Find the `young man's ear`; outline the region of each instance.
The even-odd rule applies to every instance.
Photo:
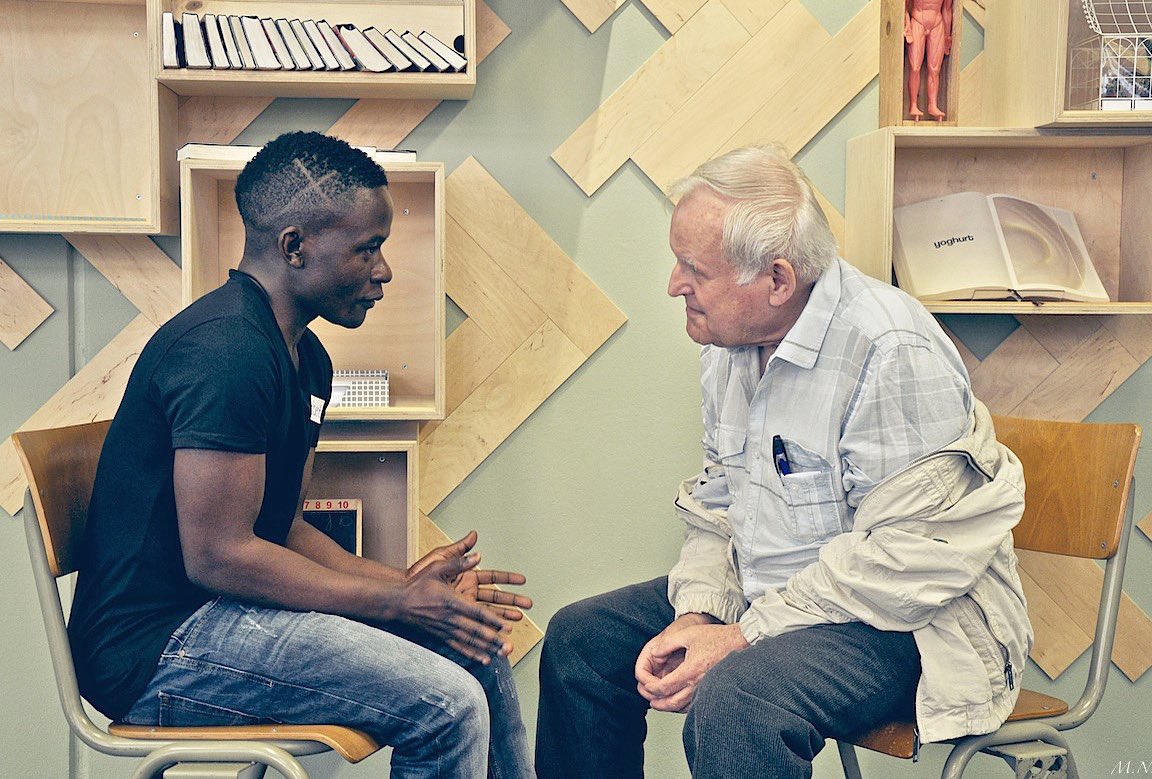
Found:
[[[302,252],[302,232],[300,228],[295,226],[289,226],[279,233],[278,246],[283,258],[293,267],[300,268],[304,266],[304,258]]]

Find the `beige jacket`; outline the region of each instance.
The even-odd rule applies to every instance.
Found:
[[[1033,638],[1010,534],[1022,515],[1024,504],[1023,469],[1014,454],[996,441],[988,410],[977,401],[969,434],[934,454],[920,459],[879,483],[858,505],[853,528],[826,543],[817,562],[791,577],[784,589],[746,603],[732,557],[731,532],[723,513],[693,498],[694,479],[682,483],[675,507],[688,528],[680,559],[669,575],[669,597],[678,615],[699,610],[731,623],[738,622],[748,642],[819,624],[861,621],[882,630],[913,631],[921,657],[922,673],[917,692],[917,723],[921,741],[928,742],[993,731],[1010,715],[1019,694],[1019,680]]]

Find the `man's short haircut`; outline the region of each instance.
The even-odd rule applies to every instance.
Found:
[[[342,140],[314,132],[291,132],[280,136],[270,142],[252,158],[240,173],[235,186],[236,202],[246,228],[262,232],[275,231],[289,225],[305,227],[323,224],[351,209],[359,190],[388,186],[385,171],[365,153]]]
[[[805,175],[779,146],[750,146],[733,150],[702,164],[692,174],[673,184],[671,195],[678,200],[700,186],[707,186],[719,194],[736,200],[725,214],[722,244],[723,255],[739,271],[738,284],[746,284],[768,269],[773,259],[783,257],[791,263],[801,283],[813,283],[838,255],[838,247],[824,214]]]

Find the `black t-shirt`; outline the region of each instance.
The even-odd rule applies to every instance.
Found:
[[[308,451],[317,443],[321,418],[331,393],[332,365],[316,335],[306,330],[297,347],[299,370],[295,369],[264,290],[248,275],[233,271],[227,283],[189,306],[157,331],[142,351],[104,445],[98,467],[69,631],[81,692],[98,709],[113,720],[124,716],[142,693],[172,632],[191,614],[214,596],[187,579],[179,540],[173,485],[174,449],[194,448],[266,455],[266,476],[263,500],[254,533],[269,541],[283,545],[294,517]]]

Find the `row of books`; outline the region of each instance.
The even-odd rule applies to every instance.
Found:
[[[178,21],[171,12],[164,12],[162,23],[162,60],[164,68],[343,71],[394,72],[461,72],[467,69],[467,59],[458,51],[427,31],[402,33],[392,29],[382,32],[373,26],[362,30],[352,24],[331,25],[325,20],[277,19],[230,15],[183,13]]]

